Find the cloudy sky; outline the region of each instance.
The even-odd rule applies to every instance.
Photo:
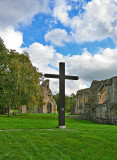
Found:
[[[15,49],[19,52],[26,50],[29,54],[33,65],[40,69],[38,70],[43,73],[53,73],[57,74],[59,70],[59,62],[65,62],[66,66],[66,74],[71,75],[75,75],[79,76],[79,80],[77,81],[66,80],[66,94],[76,93],[76,90],[89,87],[92,80],[100,80],[112,77],[113,76],[117,76],[117,0],[0,0],[0,36],[4,41],[5,44],[8,49]],[[53,94],[58,93],[58,80],[51,80],[50,87],[52,90]]]

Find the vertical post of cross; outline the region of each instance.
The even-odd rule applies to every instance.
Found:
[[[61,62],[59,64],[59,75],[55,74],[44,74],[45,77],[50,78],[58,78],[59,80],[59,126],[57,127],[62,128],[66,128],[65,123],[65,79],[72,80],[78,80],[78,76],[73,76],[65,75],[65,63]]]
[[[65,128],[65,63],[61,63],[63,62],[59,63],[59,73],[60,77],[59,84],[59,128]]]

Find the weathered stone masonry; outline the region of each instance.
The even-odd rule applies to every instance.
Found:
[[[44,98],[43,101],[44,99],[44,105],[42,106],[37,106],[35,110],[32,112],[39,113],[57,113],[57,105],[55,99],[53,97],[51,90],[49,88],[49,80],[45,80],[42,84],[41,86],[42,90],[42,94]],[[19,111],[19,113],[28,113],[29,111],[27,109],[26,105],[22,105],[24,106],[18,107]]]
[[[72,108],[72,114],[81,114],[85,116],[86,118],[96,121],[100,123],[115,124],[117,124],[117,77],[113,77],[111,78],[106,80],[98,81],[93,81],[90,88],[85,89],[81,90],[80,89],[77,93],[76,108],[75,106],[73,110]]]
[[[35,112],[40,113],[57,113],[57,105],[54,98],[53,97],[51,90],[49,88],[49,80],[45,80],[42,84],[41,86],[42,88],[42,93],[44,97],[44,102],[45,104],[43,106],[39,107],[37,107],[37,111]]]

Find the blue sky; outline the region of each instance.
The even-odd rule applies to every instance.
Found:
[[[15,49],[21,53],[24,49],[29,53],[32,63],[38,68],[40,72],[45,73],[58,73],[58,66],[61,61],[66,63],[66,74],[78,75],[81,78],[77,81],[67,81],[66,86],[66,94],[71,94],[71,93],[83,88],[89,87],[91,82],[96,79],[99,80],[109,78],[117,75],[117,70],[116,72],[117,64],[117,0],[77,0],[19,0],[11,0],[9,3],[9,0],[0,1],[1,10],[0,11],[0,35],[8,49]],[[51,79],[50,86],[54,94],[58,92],[58,81]]]
[[[33,20],[31,25],[27,26],[22,26],[22,25],[17,29],[23,33],[23,42],[24,42],[21,47],[29,47],[32,43],[37,42],[39,42],[43,44],[44,45],[51,45],[51,43],[50,42],[46,42],[44,37],[48,30],[49,30],[49,26],[52,23],[46,23],[50,21],[53,17],[49,15],[39,14],[35,16],[34,15],[34,20]],[[106,39],[99,41],[90,42],[78,43],[73,43],[75,42],[66,43],[63,47],[54,45],[54,47],[56,50],[64,55],[67,55],[69,52],[71,55],[80,54],[81,54],[83,49],[86,48],[87,48],[87,50],[93,54],[97,53],[98,52],[100,48],[104,48],[104,49],[108,47],[114,49],[116,45],[111,38],[106,38]],[[59,21],[56,25],[55,23],[51,29],[50,27],[50,30],[57,28],[65,29],[68,32],[70,32],[70,29],[68,27],[64,27]],[[73,9],[72,14],[77,11],[74,11]]]

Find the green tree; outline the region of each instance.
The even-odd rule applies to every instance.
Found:
[[[57,110],[59,110],[59,93],[53,96],[56,102],[57,106]]]
[[[2,40],[0,37],[0,112],[3,113],[4,113],[7,107],[6,102],[5,104],[6,100],[7,97],[5,87],[6,89],[6,81],[7,83],[6,78],[8,70],[8,57],[7,50],[4,45]]]
[[[76,96],[73,92],[70,96],[65,96],[65,108],[66,112],[69,112],[71,108],[75,106],[76,104]],[[59,93],[55,95],[54,94],[54,98],[57,104],[57,105],[59,109]]]
[[[0,77],[1,75],[0,82],[0,107],[1,111],[4,111],[7,107],[8,109],[8,114],[11,107],[12,108],[16,108],[17,106],[26,105],[28,108],[29,110],[33,105],[33,109],[34,111],[37,105],[41,106],[43,103],[43,97],[41,92],[40,79],[42,75],[42,74],[38,72],[37,68],[33,66],[30,60],[29,55],[25,52],[21,54],[18,53],[14,50],[12,50],[8,51],[5,47],[2,40],[0,40]]]

